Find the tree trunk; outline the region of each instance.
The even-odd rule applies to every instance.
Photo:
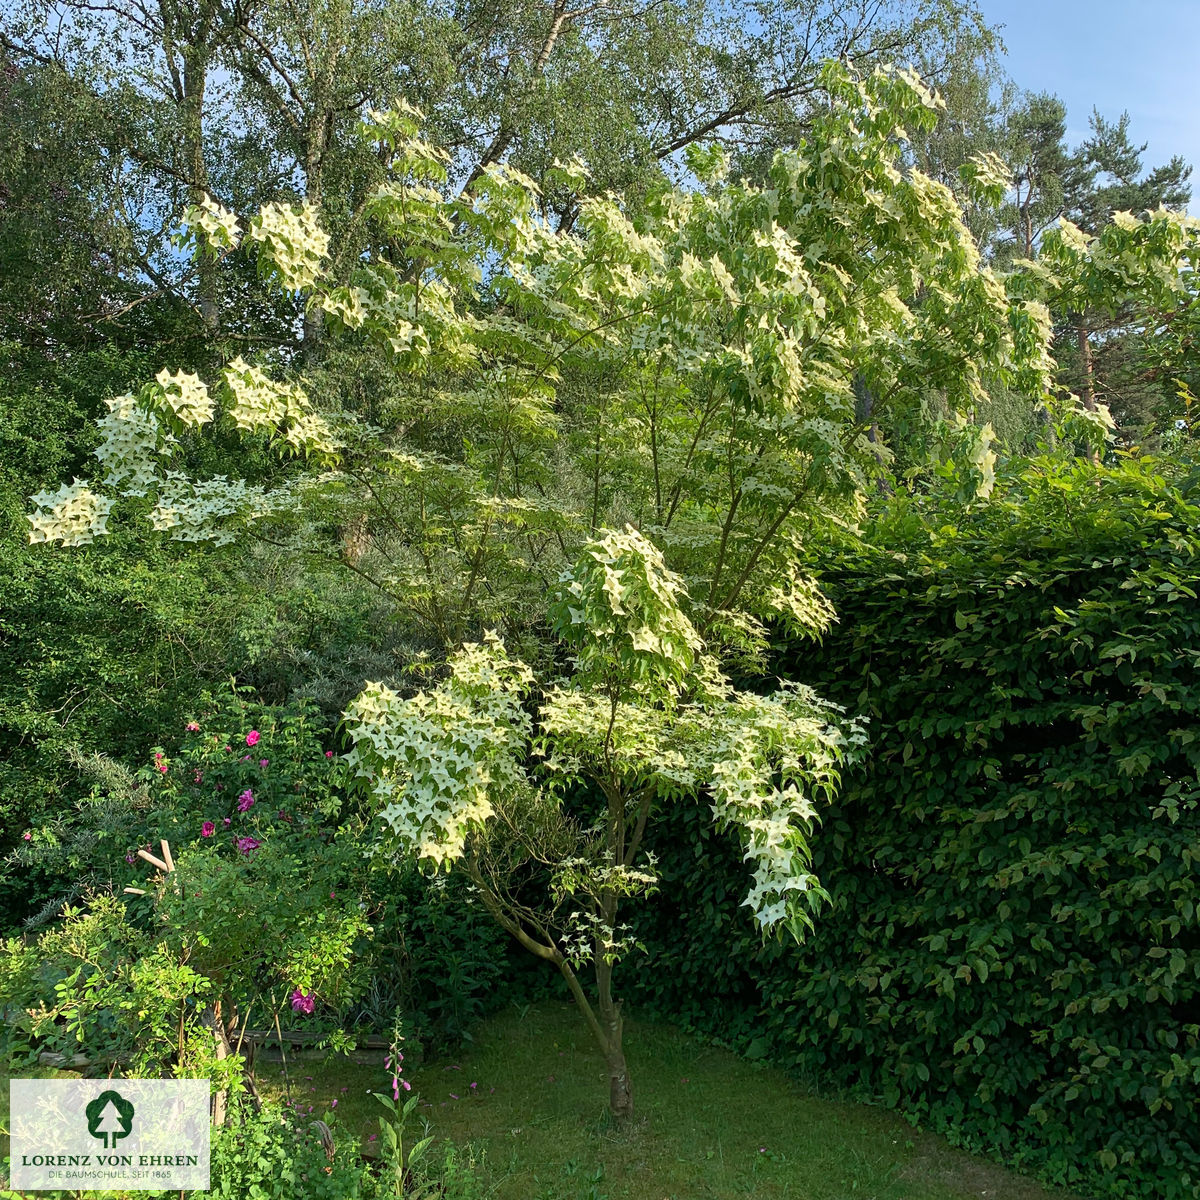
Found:
[[[327,115],[321,109],[319,95],[314,101],[314,110],[309,119],[306,130],[305,161],[305,198],[319,214],[321,210],[323,194],[323,173],[328,131]],[[324,312],[318,305],[305,310],[303,321],[302,344],[302,357],[306,366],[313,367],[319,360],[324,331]]]
[[[212,51],[203,40],[198,43],[184,46],[181,57],[183,62],[181,108],[184,143],[184,155],[189,182],[189,200],[194,205],[201,204],[207,195],[208,184],[203,125],[208,70]],[[197,263],[199,308],[206,334],[213,337],[219,330],[218,281],[216,264],[201,254]],[[208,30],[204,29],[199,36],[207,38]]]
[[[618,1011],[616,1018],[616,1025],[608,1030],[607,1044],[604,1050],[610,1085],[610,1108],[615,1122],[622,1123],[629,1121],[633,1115],[633,1102],[631,1082],[623,1050],[621,1019]]]
[[[597,986],[598,1013],[602,1048],[610,1080],[610,1106],[613,1118],[618,1123],[628,1122],[633,1116],[632,1088],[623,1048],[623,1020],[620,1002],[614,999],[612,989],[613,964],[605,959],[600,938],[596,940],[595,951],[595,975]],[[617,903],[616,896],[602,896],[605,926],[615,928]]]
[[[1085,409],[1089,411],[1096,411],[1096,404],[1094,394],[1094,374],[1093,361],[1088,331],[1084,314],[1074,314],[1074,323],[1079,352],[1079,363],[1081,378],[1081,399]]]
[[[1084,408],[1091,413],[1096,411],[1096,404],[1094,386],[1094,370],[1088,330],[1084,314],[1075,314],[1073,320],[1078,343],[1081,380],[1080,398]],[[1099,465],[1102,457],[1098,451],[1092,449],[1088,456],[1092,464]]]
[[[541,959],[554,965],[562,976],[574,1001],[596,1040],[604,1058],[610,1081],[610,1108],[617,1123],[627,1122],[633,1115],[632,1086],[623,1050],[623,1022],[620,1005],[612,996],[612,963],[605,961],[598,938],[595,950],[595,976],[597,984],[597,1002],[594,1007],[569,961],[554,944],[545,929],[537,928],[540,941],[531,936],[513,914],[506,910],[500,898],[488,885],[477,864],[469,863],[466,871],[478,888],[484,905],[494,919],[524,947]],[[605,907],[610,928],[616,916],[616,898],[609,897]]]

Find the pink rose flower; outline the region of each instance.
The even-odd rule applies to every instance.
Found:
[[[260,760],[259,764],[260,768],[266,768],[270,761],[265,758]]]
[[[330,760],[333,756],[333,751],[328,749],[325,753],[325,757]]]
[[[255,800],[251,789],[247,789],[239,796],[237,808],[239,812],[245,813],[253,806]]]
[[[32,836],[31,832],[27,831],[23,835],[23,839],[26,841],[32,841]]]
[[[260,840],[250,837],[242,837],[237,839],[237,850],[244,855],[249,855],[261,845]]]
[[[227,816],[223,818],[223,822],[225,826],[229,826],[231,823],[231,818]]]
[[[252,747],[258,743],[261,735],[257,730],[251,730],[246,736],[245,741],[247,746]]]
[[[198,732],[200,728],[199,724],[194,721],[189,721],[186,726],[186,730],[189,732]]]
[[[201,835],[202,837],[207,838],[212,837],[215,833],[215,823],[211,821],[205,821],[202,826]]]
[[[315,1003],[314,998],[311,993],[307,993],[296,987],[292,994],[291,1001],[293,1010],[298,1013],[311,1014],[314,1010]]]

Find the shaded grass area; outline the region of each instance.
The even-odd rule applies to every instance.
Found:
[[[551,1002],[507,1011],[483,1025],[475,1042],[452,1061],[431,1061],[404,1071],[422,1100],[418,1112],[433,1134],[482,1150],[492,1194],[499,1200],[848,1200],[1071,1200],[1066,1192],[1050,1190],[983,1159],[952,1149],[942,1138],[919,1132],[885,1109],[817,1097],[780,1071],[747,1062],[724,1050],[708,1047],[665,1024],[630,1020],[625,1040],[634,1086],[636,1117],[630,1128],[614,1129],[606,1116],[607,1080],[602,1060],[572,1005]],[[334,1110],[346,1135],[369,1139],[383,1110],[370,1093],[390,1090],[390,1075],[382,1067],[294,1061],[289,1068],[292,1100],[315,1118]],[[261,1064],[257,1076],[265,1095],[284,1097],[282,1070]]]

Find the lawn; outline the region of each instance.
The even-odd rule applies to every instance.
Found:
[[[602,1062],[571,1005],[545,1003],[508,1011],[485,1024],[474,1043],[452,1060],[424,1062],[406,1073],[421,1096],[420,1112],[432,1132],[481,1151],[496,1200],[752,1200],[789,1197],[795,1200],[1002,1200],[1071,1199],[985,1160],[954,1150],[942,1138],[917,1132],[889,1111],[816,1096],[780,1071],[746,1062],[726,1051],[706,1046],[665,1024],[631,1020],[627,1025],[627,1048],[635,1090],[636,1118],[631,1128],[617,1131],[605,1118],[606,1083]],[[301,1061],[290,1064],[292,1099],[317,1117],[334,1106],[344,1127],[369,1137],[381,1109],[370,1093],[388,1087],[382,1067]],[[259,1066],[259,1080],[267,1094],[283,1096],[282,1072],[277,1064]]]

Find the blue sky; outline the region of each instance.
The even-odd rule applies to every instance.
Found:
[[[1006,26],[1000,32],[1008,51],[1007,68],[1015,83],[1025,90],[1056,93],[1068,107],[1068,141],[1074,145],[1088,135],[1088,118],[1094,105],[1108,119],[1129,110],[1134,144],[1149,143],[1142,162],[1150,168],[1179,153],[1194,167],[1192,213],[1200,212],[1200,0],[1014,0],[978,0],[989,24]]]

